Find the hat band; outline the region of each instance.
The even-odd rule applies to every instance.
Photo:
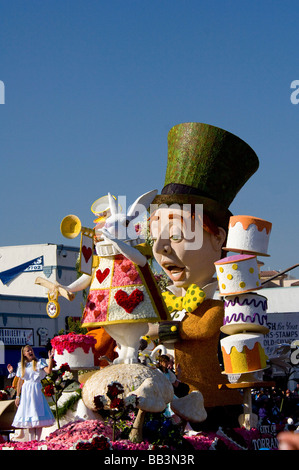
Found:
[[[197,188],[182,184],[178,183],[171,183],[167,185],[162,189],[161,194],[166,195],[176,195],[174,194],[181,195],[193,195],[206,197],[211,199],[211,196],[206,193],[207,192],[202,191]]]

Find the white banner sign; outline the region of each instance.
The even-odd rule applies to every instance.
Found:
[[[23,346],[27,344],[33,346],[34,344],[34,333],[33,329],[2,328],[0,328],[0,341],[2,341],[4,345],[8,346],[12,345]]]
[[[289,313],[267,314],[267,324],[270,330],[268,334],[264,338],[264,347],[265,351],[268,356],[272,356],[276,347],[281,344],[290,344],[294,341],[299,339],[299,313],[293,312],[295,313]]]

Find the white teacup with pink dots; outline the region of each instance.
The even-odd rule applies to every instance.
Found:
[[[235,255],[233,256],[227,257],[215,262],[215,264],[220,295],[230,295],[253,291],[262,288],[259,276],[259,272],[256,255]]]

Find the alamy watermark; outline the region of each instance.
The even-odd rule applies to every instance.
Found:
[[[113,238],[120,240],[137,239],[136,225],[141,225],[141,232],[150,234],[150,238],[154,241],[169,242],[177,242],[184,241],[184,250],[196,250],[202,248],[203,236],[203,204],[182,204],[184,205],[174,204],[169,205],[163,204],[150,204],[150,207],[146,207],[142,204],[137,204],[134,208],[134,212],[127,216],[126,205],[126,196],[118,196],[118,203],[122,209],[122,213],[117,215],[110,215],[103,224],[97,231],[100,235],[103,228],[104,234],[109,235]],[[142,224],[140,219],[144,213],[146,216]],[[146,227],[142,226],[145,222]]]
[[[291,103],[295,105],[299,103],[299,80],[293,80],[291,83],[290,88],[295,90],[291,93],[290,97]]]
[[[5,87],[4,82],[0,80],[0,104],[5,104]]]
[[[162,243],[177,242],[184,241],[184,250],[197,250],[202,247],[203,239],[203,204],[184,204],[181,206],[175,203],[170,205],[160,204],[150,204],[150,232],[154,241],[160,240]]]

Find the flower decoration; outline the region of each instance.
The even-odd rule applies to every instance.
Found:
[[[72,450],[112,450],[112,446],[109,439],[105,436],[101,434],[101,435],[94,434],[90,439],[86,440],[79,440],[75,443],[73,445],[71,449]]]
[[[82,334],[70,333],[66,335],[60,335],[55,337],[51,340],[51,344],[53,348],[54,348],[58,355],[62,355],[64,350],[70,353],[74,352],[78,348],[82,348],[86,354],[88,353],[91,348],[94,353],[94,348],[96,343],[96,339],[92,336]]]
[[[16,388],[15,388],[12,386],[9,385],[5,387],[4,392],[8,394],[8,399],[14,399],[14,398],[16,394]]]
[[[120,290],[118,290],[114,296],[115,299],[117,304],[123,308],[128,313],[132,313],[135,308],[144,300],[144,296],[143,292],[136,288],[129,296],[126,291]]]
[[[50,384],[45,386],[43,391],[45,395],[45,396],[50,397],[55,394],[54,385],[52,384]]]
[[[122,398],[116,397],[112,399],[110,403],[110,409],[115,410],[119,410],[124,407],[124,400]]]
[[[69,371],[71,370],[69,365],[66,363],[62,364],[60,367],[60,371],[63,372]]]
[[[113,382],[109,384],[107,388],[107,394],[108,398],[112,399],[117,397],[119,394],[123,394],[124,393],[124,389],[122,385],[120,383],[116,382]]]
[[[124,404],[127,408],[128,407],[136,408],[138,403],[138,399],[137,395],[133,394],[130,395],[124,398]]]
[[[60,428],[59,418],[58,401],[64,391],[77,391],[76,400],[80,399],[81,391],[80,386],[74,379],[73,375],[70,371],[70,367],[67,363],[63,363],[59,369],[53,369],[51,373],[44,378],[41,382],[43,387],[43,391],[46,397],[51,397],[54,403],[57,423]],[[72,398],[72,405],[74,400]]]
[[[130,416],[132,409],[136,407],[137,399],[135,395],[125,398],[123,397],[124,391],[123,385],[118,382],[113,382],[109,384],[108,383],[106,395],[110,401],[107,400],[105,396],[99,395],[94,398],[94,403],[97,410],[102,416],[106,417],[107,423],[109,419],[112,420],[113,438],[113,442],[115,439],[117,430],[121,431],[132,426],[135,416]]]
[[[5,390],[0,390],[0,401],[9,400],[10,398],[10,394]]]
[[[62,375],[62,379],[65,381],[70,380],[70,381],[73,380],[73,374],[69,371],[65,371]]]
[[[113,442],[113,432],[112,428],[109,424],[99,420],[81,420],[66,424],[52,433],[42,441],[30,441],[26,442],[20,441],[0,442],[0,449],[29,450],[101,450],[106,451],[143,450],[154,451],[168,448],[163,444],[159,444],[151,442],[147,439],[139,443],[133,443],[126,439],[119,439]],[[236,436],[234,435],[234,441],[228,438],[228,431],[219,429],[218,432],[214,431],[206,432],[202,431],[195,435],[183,435],[183,447],[178,447],[174,440],[169,447],[172,450],[184,449],[189,452],[203,450],[242,450],[236,444]],[[256,428],[248,431],[244,428],[238,428],[233,431],[241,435],[246,443],[242,445],[245,449],[252,450],[252,439],[257,439],[261,437],[260,433]],[[158,437],[159,423],[154,423],[153,429]],[[151,420],[153,422],[155,418]]]
[[[170,282],[168,277],[165,272],[161,273],[158,273],[153,267],[152,270],[153,270],[155,279],[162,293],[163,292],[167,291],[167,286],[169,286]]]
[[[107,401],[105,397],[106,396],[100,395],[94,397],[94,402],[95,406],[98,411],[104,409],[105,404],[106,406]]]
[[[184,431],[184,427],[181,422],[177,423],[171,418],[166,418],[163,412],[159,413],[148,413],[145,418],[143,437],[150,443],[155,446],[166,446],[169,448],[174,448],[176,449],[181,447],[183,443]]]

